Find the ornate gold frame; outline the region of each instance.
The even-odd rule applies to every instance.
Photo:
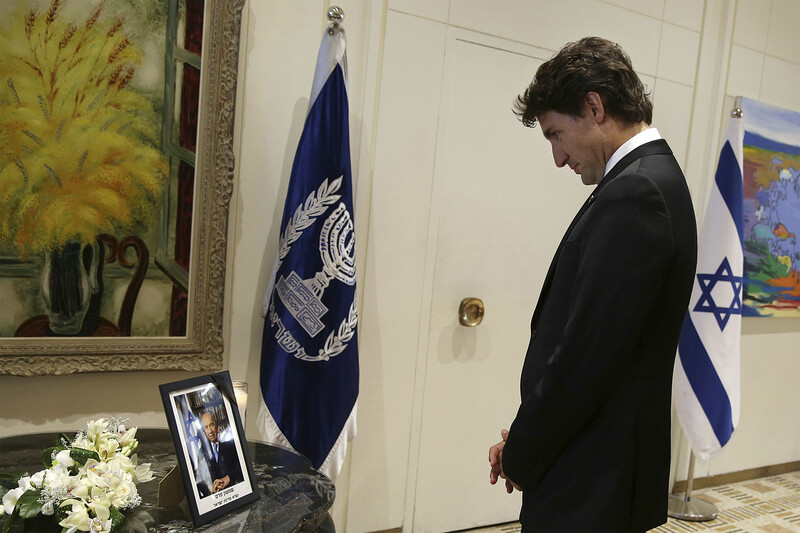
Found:
[[[241,19],[244,0],[206,0],[206,17],[201,74],[201,87],[192,242],[191,273],[189,281],[189,305],[186,337],[52,338],[0,338],[0,374],[27,376],[40,375],[57,375],[81,372],[155,370],[213,371],[221,369],[223,346],[222,332],[229,204],[232,193],[234,164],[233,140]]]

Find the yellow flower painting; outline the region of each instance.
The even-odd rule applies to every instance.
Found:
[[[191,238],[195,144],[199,94],[199,71],[204,9],[203,0],[1,0],[0,5],[0,299],[6,306],[0,317],[0,337],[101,336],[181,336],[186,333],[187,285],[173,282],[176,262],[188,257]],[[178,274],[188,275],[188,260],[182,261]]]
[[[142,51],[137,44],[137,36],[127,30],[125,14],[106,15],[106,0],[102,0],[80,19],[65,12],[70,0],[54,0],[41,11],[35,3],[23,4],[4,19],[0,39],[0,217],[0,243],[5,249],[13,248],[23,257],[60,248],[69,242],[91,243],[101,234],[136,233],[157,224],[157,209],[169,167],[160,147],[161,117],[145,94],[136,89],[133,82],[142,61]],[[83,12],[72,10],[73,14],[85,14],[86,4],[80,1]]]

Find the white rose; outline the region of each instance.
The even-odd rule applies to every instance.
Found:
[[[10,490],[4,495],[2,500],[5,513],[11,515],[13,512],[19,498],[25,491],[21,488],[16,488]]]
[[[61,465],[56,465],[49,470],[46,478],[47,486],[51,488],[56,488],[67,487],[70,482],[69,472]]]
[[[131,500],[137,493],[136,488],[132,481],[124,481],[115,488],[113,493],[109,495],[111,498],[111,504],[118,508],[118,509],[127,507]]]
[[[23,492],[28,490],[31,489],[31,477],[29,476],[22,476],[18,481],[18,488],[22,489]]]
[[[52,501],[48,501],[43,504],[41,509],[41,513],[46,516],[50,516],[53,515],[54,511],[54,505]]]
[[[58,464],[63,466],[69,468],[75,465],[75,461],[70,457],[70,450],[66,449],[61,451],[57,453],[55,459]]]
[[[120,454],[116,454],[115,456],[107,461],[108,466],[110,471],[117,473],[124,472],[132,472],[135,467],[135,463],[131,461],[129,457]]]
[[[46,470],[41,470],[30,477],[30,484],[37,488],[42,488],[43,484],[45,478]]]
[[[135,486],[133,482],[133,478],[131,474],[114,467],[114,465],[109,465],[106,491],[116,507],[124,507],[130,495],[135,493]]]

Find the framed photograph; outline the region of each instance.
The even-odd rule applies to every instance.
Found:
[[[255,500],[260,497],[244,432],[229,373],[226,371],[161,385],[160,390],[167,420],[173,438],[184,487],[193,522],[198,526]]]
[[[0,300],[5,304],[0,319],[0,373],[24,376],[83,372],[153,370],[221,370],[223,342],[220,324],[223,316],[228,217],[234,171],[233,138],[241,17],[244,0],[2,0],[0,8],[0,194],[5,199],[0,214]]]

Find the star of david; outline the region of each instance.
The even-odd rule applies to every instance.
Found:
[[[709,312],[714,314],[720,328],[723,332],[731,315],[742,313],[741,293],[742,285],[742,277],[734,276],[726,256],[714,274],[697,274],[698,280],[702,293],[694,309],[695,312]],[[724,306],[714,300],[712,292],[717,283],[730,283],[733,292],[733,296],[732,300],[728,306]]]

